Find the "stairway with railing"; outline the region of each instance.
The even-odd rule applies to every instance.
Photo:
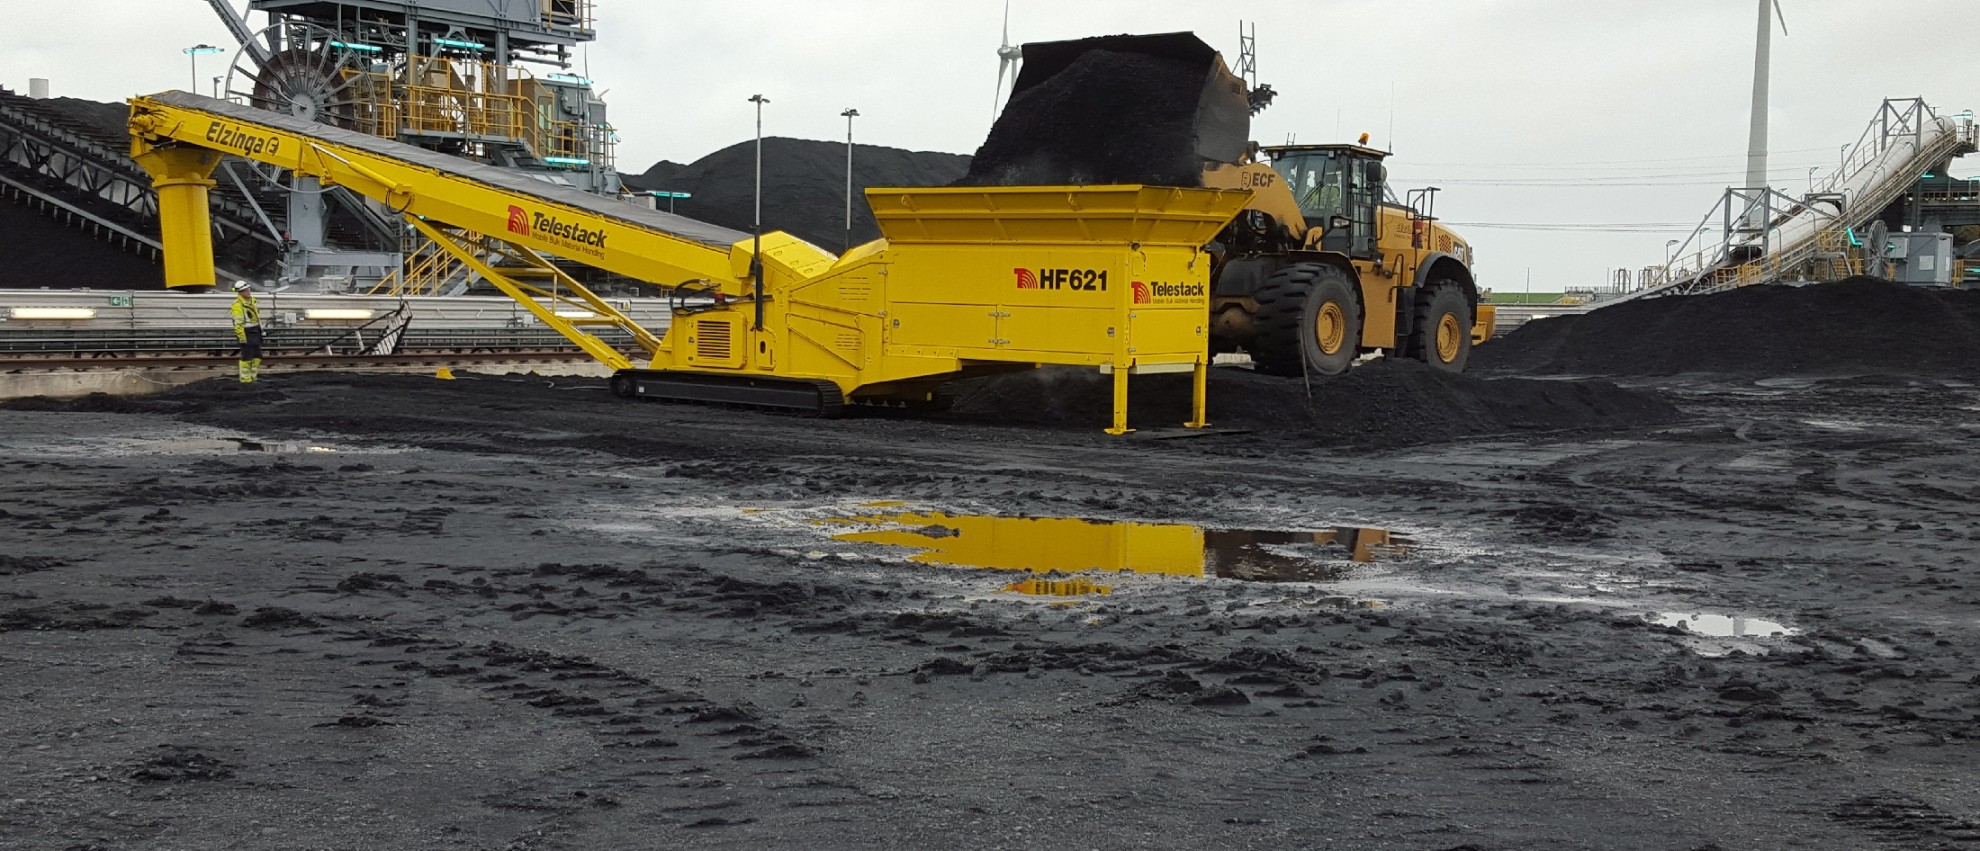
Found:
[[[1880,216],[1916,186],[1920,177],[1942,167],[1952,158],[1976,151],[1976,125],[1971,112],[1941,117],[1921,99],[1886,99],[1853,145],[1848,146],[1836,172],[1799,199],[1770,188],[1730,188],[1674,253],[1670,265],[1646,271],[1638,289],[1610,302],[1654,295],[1699,293],[1786,280],[1824,281],[1862,273],[1864,260],[1849,236]]]
[[[402,247],[405,260],[401,267],[390,272],[368,291],[367,295],[412,296],[460,295],[466,291],[478,277],[468,265],[436,243],[414,234],[408,235]],[[455,236],[463,242],[478,241],[479,237],[455,228],[444,228],[443,231]]]

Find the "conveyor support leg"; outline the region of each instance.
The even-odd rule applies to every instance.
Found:
[[[1111,435],[1123,435],[1132,431],[1128,426],[1128,387],[1129,367],[1117,364],[1112,368],[1112,426],[1104,431]]]
[[[1206,360],[1201,359],[1196,362],[1193,372],[1192,395],[1192,410],[1190,419],[1185,423],[1185,427],[1199,429],[1208,426],[1207,417],[1207,377],[1210,363]]]
[[[135,156],[136,161],[151,175],[156,190],[165,268],[165,284],[168,288],[217,285],[208,192],[217,182],[210,178],[221,159],[220,152],[201,148],[181,147],[155,147]]]

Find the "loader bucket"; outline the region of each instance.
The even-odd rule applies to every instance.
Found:
[[[1217,52],[1190,32],[1154,35],[1121,35],[1023,45],[1023,63],[1008,103],[976,157],[964,185],[1055,185],[1122,184],[1200,186],[1204,162],[1238,162],[1248,145],[1250,110],[1244,83],[1230,72]]]

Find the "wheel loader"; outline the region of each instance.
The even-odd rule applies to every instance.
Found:
[[[1015,126],[1041,128],[1093,128],[1113,122],[1116,139],[1070,141],[1063,136],[1020,139],[1015,153],[1000,146],[997,166],[1018,162],[1029,179],[1044,175],[1077,184],[1084,175],[1119,173],[1124,165],[1169,163],[1145,154],[1157,139],[1190,138],[1205,188],[1250,190],[1246,209],[1207,247],[1212,263],[1210,338],[1212,352],[1247,352],[1260,372],[1285,376],[1340,375],[1361,355],[1377,351],[1420,360],[1452,373],[1464,370],[1472,345],[1489,338],[1494,318],[1491,305],[1480,306],[1468,244],[1435,219],[1435,188],[1406,192],[1406,204],[1389,189],[1384,161],[1388,152],[1360,144],[1249,146],[1249,118],[1272,100],[1268,86],[1252,90],[1229,70],[1218,53],[1191,33],[1113,36],[1023,45],[1024,68],[1013,88],[1010,110],[1030,111]],[[1095,117],[1115,93],[1069,91],[1070,81],[1089,84],[1098,78],[1096,57],[1129,55],[1200,69],[1201,92],[1182,92],[1166,104],[1123,106],[1117,115]],[[1035,89],[1064,112],[1040,117],[1038,101],[1020,102]],[[1008,142],[1001,119],[992,142]]]
[[[1409,192],[1404,204],[1389,191],[1384,160],[1388,153],[1360,144],[1263,146],[1237,164],[1214,164],[1204,170],[1205,187],[1251,189],[1253,199],[1210,248],[1214,257],[1211,314],[1212,351],[1246,351],[1259,372],[1280,375],[1335,375],[1345,372],[1360,355],[1376,351],[1419,360],[1449,372],[1463,371],[1473,344],[1489,338],[1494,318],[1492,306],[1480,306],[1468,244],[1434,218],[1435,188]]]

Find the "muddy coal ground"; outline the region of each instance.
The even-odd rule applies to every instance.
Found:
[[[1180,440],[1111,439],[1081,428],[868,416],[829,422],[613,400],[594,383],[519,377],[275,377],[256,393],[205,384],[146,399],[0,408],[0,748],[0,847],[36,849],[377,848],[912,848],[1775,849],[1967,848],[1980,838],[1980,630],[1975,572],[1980,392],[1939,378],[1661,379],[1631,389],[1669,399],[1678,417],[1373,448],[1285,429]],[[1112,595],[1050,599],[1006,592],[1011,575],[909,562],[906,550],[831,538],[841,518],[895,509],[1192,523],[1214,528],[1386,527],[1408,537],[1408,550],[1360,564],[1327,550],[1288,551],[1347,571],[1340,582],[1296,585],[1109,573]]]

